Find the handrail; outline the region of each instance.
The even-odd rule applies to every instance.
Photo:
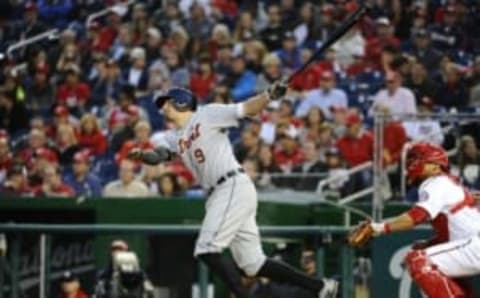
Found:
[[[21,232],[54,233],[122,233],[120,234],[129,233],[158,234],[161,235],[196,235],[200,229],[200,225],[153,225],[137,224],[133,225],[119,224],[55,224],[21,223],[5,223],[0,225],[0,232]],[[347,228],[339,226],[260,226],[260,233],[267,235],[316,235],[324,233],[341,234],[348,232]]]
[[[364,189],[349,195],[344,198],[338,201],[340,205],[348,204],[352,202],[369,194],[372,194],[374,190],[374,189],[373,185],[372,187],[368,187]]]
[[[347,169],[346,170],[343,176],[345,176],[350,177],[351,175],[364,170],[372,167],[373,166],[373,162],[372,161],[368,161],[366,162],[351,168]],[[340,177],[336,176],[334,177],[330,177],[319,181],[316,192],[320,195],[323,191],[323,188],[329,184],[339,179],[339,178]]]
[[[128,2],[124,3],[120,3],[101,10],[93,13],[88,16],[85,23],[85,26],[88,27],[93,21],[94,20],[103,16],[106,15],[111,12],[113,7],[118,6],[123,6],[127,7],[137,1],[135,0],[129,0]]]
[[[6,52],[8,57],[11,57],[11,54],[13,51],[39,41],[40,40],[51,37],[58,33],[58,29],[55,28],[41,33],[31,37],[30,38],[21,40],[14,44],[8,47]]]

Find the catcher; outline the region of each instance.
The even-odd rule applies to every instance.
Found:
[[[435,145],[423,142],[413,145],[409,150],[407,156],[407,172],[409,183],[419,185],[419,202],[407,212],[396,217],[380,222],[362,222],[351,232],[348,238],[350,245],[357,247],[364,245],[373,237],[399,231],[409,230],[422,223],[430,222],[435,232],[435,237],[430,240],[416,243],[406,257],[405,264],[413,280],[429,298],[476,297],[469,288],[461,285],[457,279],[476,275],[480,273],[480,212],[477,206],[478,197],[474,197],[458,183],[456,179],[449,175],[449,164],[447,155],[443,149]]]

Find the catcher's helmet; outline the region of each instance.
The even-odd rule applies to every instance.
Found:
[[[407,154],[407,173],[410,180],[415,180],[423,175],[424,167],[425,164],[430,163],[439,165],[446,173],[449,169],[449,164],[448,157],[444,149],[436,145],[430,143],[424,142],[414,144],[408,151]]]
[[[166,100],[170,100],[175,108],[179,111],[184,111],[191,110],[195,111],[197,107],[197,102],[196,98],[192,92],[184,88],[176,87],[171,88],[165,93],[154,97],[154,102],[158,109],[162,108]]]

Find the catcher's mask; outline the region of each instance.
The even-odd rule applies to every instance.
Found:
[[[411,182],[418,180],[424,176],[424,170],[426,164],[435,164],[439,166],[445,172],[449,172],[449,164],[448,157],[444,149],[436,145],[430,143],[424,142],[414,144],[408,151],[407,156],[407,165],[406,163],[407,173],[408,177]]]

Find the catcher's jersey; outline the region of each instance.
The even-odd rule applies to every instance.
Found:
[[[216,185],[219,178],[223,176],[228,172],[239,168],[240,166],[233,153],[233,150],[228,135],[227,128],[231,127],[238,126],[238,119],[243,117],[243,104],[210,104],[199,108],[191,117],[183,128],[175,132],[166,135],[162,145],[167,146],[170,150],[175,152],[180,155],[185,165],[190,169],[201,186],[205,189]]]
[[[416,204],[428,212],[432,220],[432,224],[438,236],[444,241],[450,241],[467,238],[480,233],[480,211],[470,193],[449,176],[444,175],[429,178],[420,185],[419,192],[419,202]]]

